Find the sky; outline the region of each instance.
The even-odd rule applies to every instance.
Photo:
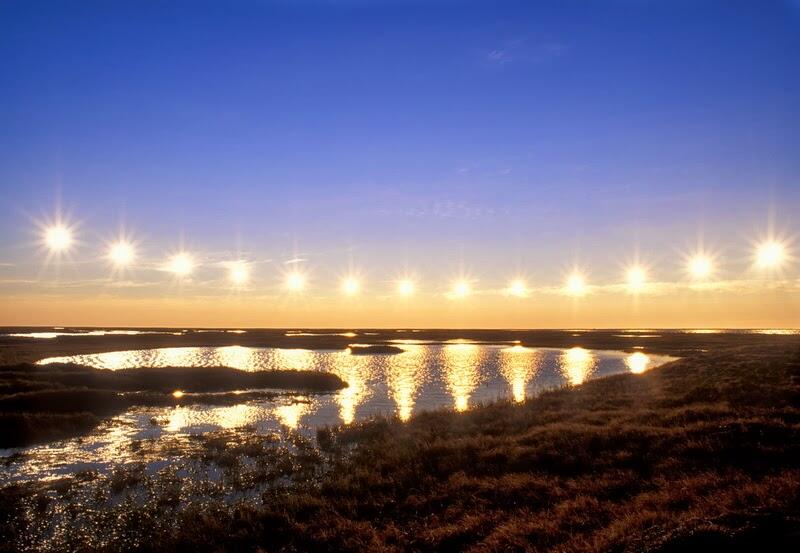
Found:
[[[0,325],[500,327],[800,327],[800,1],[615,0],[534,2],[448,1],[28,2],[2,0],[0,15]],[[754,247],[768,238],[783,244],[784,263],[768,271],[753,267]],[[73,231],[73,247],[56,255],[41,243],[43,230],[59,221]],[[108,264],[107,247],[122,235],[136,244],[136,259],[124,270]],[[687,274],[686,263],[700,249],[713,260],[713,274],[699,284]],[[165,269],[172,255],[184,251],[195,261],[192,274],[179,278]],[[646,268],[647,285],[634,294],[623,283],[632,264]],[[230,262],[244,261],[249,280],[235,287],[229,280]],[[575,272],[586,281],[585,294],[575,298],[564,285]],[[295,271],[307,278],[303,292],[287,291],[285,277]],[[339,286],[348,275],[359,278],[359,294],[344,297]],[[398,279],[414,280],[414,296],[397,297]],[[524,295],[508,294],[509,281],[524,278]],[[470,293],[454,299],[450,288],[463,279]]]

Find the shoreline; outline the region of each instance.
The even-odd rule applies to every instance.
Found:
[[[763,334],[744,331],[717,333],[690,333],[685,331],[650,329],[643,333],[624,329],[582,330],[462,330],[304,329],[305,334],[286,335],[294,329],[251,329],[242,334],[234,334],[225,330],[199,329],[188,329],[184,335],[158,334],[84,336],[61,336],[54,338],[21,338],[0,336],[0,365],[39,361],[45,358],[126,350],[172,347],[214,347],[233,346],[320,350],[343,350],[353,343],[378,346],[403,346],[395,340],[420,340],[438,343],[461,339],[484,343],[515,343],[528,347],[550,347],[559,348],[582,347],[587,349],[632,352],[641,349],[647,353],[671,355],[681,357],[707,349],[740,345],[778,345],[800,340],[800,334]],[[13,327],[13,330],[33,330],[33,327]],[[184,329],[159,329],[169,333]],[[0,328],[0,333],[6,332],[10,327]]]
[[[317,430],[317,449],[295,437],[296,450],[285,450],[272,438],[244,430],[211,433],[198,440],[193,458],[217,477],[196,469],[186,481],[175,481],[171,468],[151,474],[135,464],[109,473],[67,477],[55,482],[14,483],[2,488],[4,520],[13,521],[14,534],[7,536],[9,547],[32,535],[45,536],[54,524],[63,529],[64,544],[86,532],[100,531],[111,517],[122,525],[105,548],[122,545],[117,536],[147,536],[155,550],[210,548],[254,550],[267,534],[276,549],[436,550],[477,548],[503,550],[520,548],[603,551],[614,550],[657,551],[762,546],[791,551],[800,530],[800,409],[800,339],[780,344],[734,344],[676,360],[644,373],[613,375],[546,392],[522,403],[496,402],[458,413],[448,409],[419,413],[406,422],[385,418]],[[63,488],[72,491],[54,504],[44,500]],[[145,441],[138,446],[159,455],[158,446]],[[259,497],[259,501],[230,500],[238,498]],[[36,512],[27,506],[44,505]]]

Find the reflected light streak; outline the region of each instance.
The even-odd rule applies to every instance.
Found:
[[[527,384],[538,370],[541,360],[541,356],[536,349],[517,345],[501,350],[500,367],[502,373],[511,387],[513,400],[516,402],[522,402],[526,397],[526,392]]]
[[[275,410],[275,414],[281,424],[291,429],[297,429],[299,425],[301,418],[307,414],[310,410],[310,403],[306,401],[299,401],[286,405],[278,406]]]
[[[626,357],[625,362],[631,373],[640,374],[646,371],[651,360],[650,360],[649,356],[641,352],[636,352]]]
[[[386,377],[390,395],[397,407],[398,418],[402,421],[407,421],[412,415],[417,393],[423,382],[426,368],[425,358],[425,348],[415,345],[405,344],[403,349],[406,350],[402,354],[392,355],[387,358]]]
[[[479,345],[467,343],[451,343],[446,345],[443,350],[446,381],[448,387],[454,399],[456,411],[465,411],[468,407],[470,395],[478,384],[480,353]]]
[[[291,349],[284,348],[274,349],[275,361],[275,366],[281,369],[298,370],[303,370],[312,369],[314,355],[313,351],[295,348]]]
[[[573,347],[563,352],[559,359],[562,371],[571,385],[578,385],[583,383],[594,368],[595,364],[595,360],[593,355],[590,351],[580,347]]]
[[[240,370],[253,370],[252,358],[254,354],[253,348],[234,345],[230,346],[220,347],[216,349],[216,355],[219,362],[220,366],[228,367]]]
[[[344,424],[349,424],[353,422],[357,407],[369,397],[371,391],[367,385],[370,375],[370,356],[352,355],[348,350],[335,357],[333,372],[349,385],[337,393],[336,399],[339,406],[340,416]]]

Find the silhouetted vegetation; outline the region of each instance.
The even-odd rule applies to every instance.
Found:
[[[204,434],[198,458],[222,476],[181,476],[173,467],[149,474],[143,466],[131,466],[107,475],[79,475],[61,482],[16,484],[3,487],[0,505],[0,541],[8,551],[21,548],[92,551],[221,551],[544,550],[573,551],[798,550],[800,539],[800,356],[796,339],[779,345],[728,347],[682,359],[642,375],[619,375],[552,392],[522,404],[496,403],[459,414],[447,411],[420,414],[406,423],[384,419],[338,428],[319,429],[316,449],[297,436],[289,449],[273,438],[246,431]]]
[[[259,397],[272,397],[272,393],[251,391],[265,388],[320,392],[338,390],[346,385],[338,376],[325,372],[288,370],[251,372],[223,367],[181,367],[128,369],[111,371],[70,364],[31,365],[27,363],[0,367],[0,447],[12,447],[70,436],[90,430],[104,417],[122,412],[135,405],[161,406],[195,403],[227,404],[238,403]],[[179,398],[171,394],[176,390],[187,392]],[[250,390],[245,393],[215,393]]]

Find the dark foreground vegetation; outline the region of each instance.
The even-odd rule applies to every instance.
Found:
[[[68,364],[35,365],[24,363],[0,367],[0,447],[12,447],[52,440],[82,433],[94,428],[105,417],[122,412],[136,405],[173,405],[193,403],[236,403],[259,397],[273,395],[267,392],[223,393],[243,390],[274,389],[323,392],[338,390],[346,385],[337,375],[322,372],[289,370],[249,372],[225,367],[181,367],[128,369],[113,371]],[[185,393],[179,397],[172,394],[176,389]]]
[[[419,415],[407,423],[384,419],[343,428],[319,430],[316,447],[298,437],[290,448],[278,447],[275,437],[227,431],[196,438],[202,443],[196,461],[215,468],[217,476],[168,468],[152,473],[137,465],[122,468],[109,475],[87,473],[57,482],[9,484],[0,493],[0,547],[6,550],[137,551],[584,551],[800,551],[800,349],[795,338],[771,345],[732,346],[682,359],[642,375],[620,375],[589,382],[576,388],[553,391],[518,406],[502,402],[459,414],[444,411]]]

